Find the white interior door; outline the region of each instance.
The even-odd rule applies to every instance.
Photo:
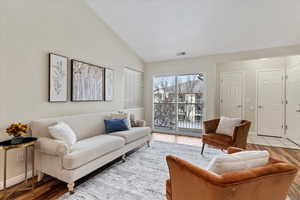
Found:
[[[286,107],[286,113],[287,133],[287,137],[291,140],[300,145],[300,64],[297,65],[287,69],[287,73],[288,77],[286,83],[286,94],[288,103]]]
[[[241,72],[226,72],[221,74],[220,93],[220,112],[221,116],[231,117],[236,118],[242,118],[243,96],[243,73]]]
[[[257,100],[257,121],[258,135],[262,135],[273,136],[281,137],[283,135],[284,125],[284,80],[283,82],[284,70],[270,70],[268,71],[259,71],[257,74],[258,85]]]

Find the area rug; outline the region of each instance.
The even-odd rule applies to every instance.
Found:
[[[166,155],[174,155],[179,157],[203,168],[207,166],[210,160],[216,155],[224,154],[220,150],[206,147],[204,156],[200,155],[201,148],[195,146],[162,142],[156,141],[152,143],[150,148],[146,147],[143,147],[128,156],[126,162],[118,162],[92,178],[76,187],[74,195],[65,194],[58,199],[63,200],[165,200],[165,182],[169,177],[168,167],[165,159]]]

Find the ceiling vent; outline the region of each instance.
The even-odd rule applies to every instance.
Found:
[[[184,52],[179,52],[175,54],[178,56],[182,56],[186,55],[186,52],[182,51]]]

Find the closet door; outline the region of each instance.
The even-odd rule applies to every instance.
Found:
[[[300,145],[300,64],[297,64],[297,65],[290,67],[287,68],[287,72],[286,91],[287,99],[288,103],[286,107],[287,137],[294,142]]]
[[[284,81],[283,79],[284,75],[284,71],[280,69],[273,69],[275,70],[262,71],[258,71],[257,74],[257,123],[258,135],[262,135],[282,137],[284,130]]]
[[[221,116],[231,117],[236,118],[242,118],[243,102],[243,73],[241,72],[225,72],[221,74],[220,93],[220,112]]]

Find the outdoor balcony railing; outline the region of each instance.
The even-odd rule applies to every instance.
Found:
[[[198,102],[194,103],[190,103],[182,102],[178,103],[168,102],[161,102],[157,103],[154,103],[154,128],[157,129],[172,130],[170,131],[178,130],[181,132],[187,131],[188,132],[192,130],[195,131],[201,132],[202,128],[202,122],[203,104]]]

